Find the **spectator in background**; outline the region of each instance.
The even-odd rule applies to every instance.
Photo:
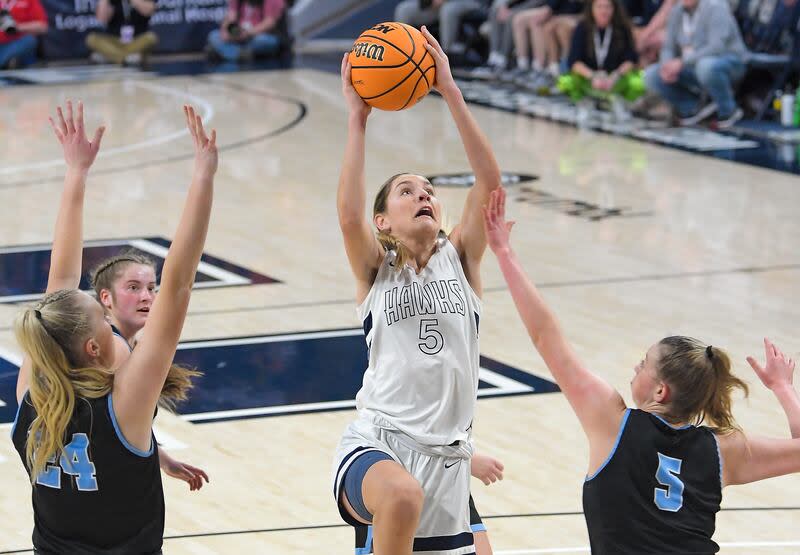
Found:
[[[0,0],[0,69],[14,69],[32,64],[36,61],[37,40],[36,36],[46,33],[48,29],[48,23],[47,16],[39,0]]]
[[[664,42],[669,15],[677,0],[624,0],[623,4],[633,25],[633,34],[636,44],[636,48],[642,66],[647,66],[656,62]]]
[[[149,30],[149,22],[156,9],[156,2],[152,0],[98,0],[96,11],[96,19],[106,27],[102,32],[90,32],[85,41],[92,54],[92,59],[96,61],[108,60],[114,63],[124,65],[145,65],[149,52],[158,44],[158,38],[155,33]]]
[[[445,52],[459,54],[463,53],[465,45],[458,40],[461,23],[465,15],[488,5],[488,0],[404,0],[395,7],[394,20],[408,24],[418,28],[423,25],[429,25],[439,22],[439,42]]]
[[[747,58],[748,70],[737,91],[737,96],[746,107],[757,113],[763,113],[767,105],[771,104],[777,91],[773,89],[777,77],[783,73],[784,67],[778,67],[768,62],[772,55],[791,55],[796,40],[798,19],[800,15],[800,5],[797,0],[740,0],[734,12],[745,45],[749,51]]]
[[[545,5],[520,12],[514,16],[512,23],[518,70],[528,71],[527,84],[531,89],[543,89],[550,88],[560,74],[560,60],[568,51],[574,31],[584,7],[584,0],[547,0]],[[533,55],[533,62],[531,62],[531,50]]]
[[[746,69],[744,61],[746,50],[739,29],[726,0],[681,0],[670,13],[665,41],[660,61],[646,69],[645,78],[647,88],[658,94],[674,107],[682,125],[695,125],[717,113],[718,128],[724,129],[730,127],[743,116],[742,110],[738,107],[734,98],[733,84],[742,79]],[[707,94],[712,100],[701,107],[701,98]]]
[[[276,55],[283,45],[281,27],[285,20],[287,5],[286,0],[230,0],[228,11],[219,29],[212,31],[208,37],[208,45],[206,50],[211,60],[223,60],[231,62],[242,61],[249,61],[256,57],[264,57]]]
[[[488,21],[489,49],[489,56],[486,64],[476,68],[471,72],[474,77],[485,78],[491,78],[495,77],[508,66],[508,60],[513,50],[513,37],[511,23],[513,16],[522,11],[541,6],[547,0],[494,0],[490,10]]]
[[[633,36],[632,26],[624,9],[619,0],[589,0],[581,20],[575,29],[568,57],[570,73],[559,77],[558,88],[576,102],[589,95],[594,97],[611,100],[618,117],[627,115],[627,110],[617,102],[621,99],[633,102],[645,92],[643,74],[637,67],[638,59]]]
[[[782,54],[790,51],[793,38],[792,36],[796,31],[797,18],[796,11],[800,9],[797,5],[799,0],[738,0],[738,4],[734,10],[734,16],[739,26],[746,47],[752,52],[770,54]]]

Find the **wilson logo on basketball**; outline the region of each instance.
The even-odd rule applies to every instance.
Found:
[[[385,48],[383,46],[365,42],[355,44],[352,50],[357,58],[364,56],[370,59],[382,62],[384,61]]]

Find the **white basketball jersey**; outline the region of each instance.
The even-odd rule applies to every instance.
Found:
[[[482,304],[467,281],[456,249],[442,233],[437,241],[437,250],[419,275],[408,265],[398,271],[393,265],[395,254],[392,250],[384,258],[369,294],[356,311],[364,326],[369,356],[369,365],[364,375],[362,387],[356,398],[359,415],[382,427],[395,427],[423,445],[449,445],[456,441],[467,441],[470,435],[477,393],[479,361],[478,330]]]

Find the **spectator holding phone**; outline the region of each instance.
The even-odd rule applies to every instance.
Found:
[[[210,59],[218,61],[224,60],[229,62],[249,61],[256,57],[265,57],[272,56],[279,52],[283,43],[281,27],[285,20],[287,5],[286,0],[230,0],[228,11],[219,29],[213,30],[209,35],[206,50]]]
[[[46,33],[48,29],[48,23],[46,13],[39,0],[0,0],[0,69],[14,69],[32,64],[36,61],[37,36]]]

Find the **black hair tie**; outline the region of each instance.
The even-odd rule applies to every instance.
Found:
[[[713,348],[710,344],[706,349],[706,353],[707,357],[711,360],[713,360],[714,356],[713,352]]]

